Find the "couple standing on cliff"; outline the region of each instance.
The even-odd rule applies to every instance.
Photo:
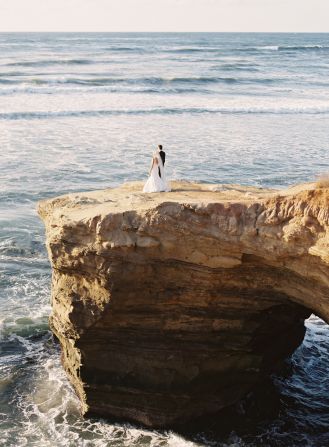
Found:
[[[154,153],[152,159],[151,167],[150,168],[149,177],[144,186],[143,192],[147,193],[160,192],[170,192],[170,186],[166,180],[164,168],[166,154],[163,150],[162,145],[158,145],[157,149]]]

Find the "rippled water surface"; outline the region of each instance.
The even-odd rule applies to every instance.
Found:
[[[83,420],[79,415],[77,400],[60,366],[59,351],[48,330],[47,320],[50,310],[50,269],[44,246],[44,229],[35,212],[37,200],[66,192],[109,187],[125,181],[145,178],[151,152],[156,144],[162,143],[167,153],[167,176],[211,183],[230,182],[281,188],[289,184],[311,180],[318,174],[329,171],[328,129],[329,125],[329,35],[259,34],[0,34],[0,399],[0,446],[196,446],[200,445],[251,446],[329,445],[329,327],[315,316],[306,321],[307,330],[304,342],[289,361],[285,371],[273,379],[281,400],[279,416],[255,424],[249,431],[236,427],[220,437],[201,432],[188,437],[169,432],[150,431],[127,425],[110,423],[99,419]]]

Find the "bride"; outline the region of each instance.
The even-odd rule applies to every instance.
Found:
[[[168,192],[171,190],[169,185],[167,181],[166,181],[163,162],[158,149],[153,155],[152,160],[151,169],[150,167],[149,177],[144,186],[143,191],[144,193],[163,192]]]

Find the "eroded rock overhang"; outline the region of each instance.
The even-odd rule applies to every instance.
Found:
[[[136,182],[116,189],[69,195],[39,203],[39,212],[46,225],[47,245],[53,271],[51,328],[61,343],[63,364],[82,402],[83,411],[138,421],[150,426],[166,426],[181,423],[202,415],[215,412],[239,399],[254,387],[301,343],[304,333],[304,319],[312,312],[329,322],[329,248],[328,243],[329,191],[307,183],[284,191],[274,191],[234,185],[201,185],[183,182],[174,183],[172,193],[141,194],[141,184]]]

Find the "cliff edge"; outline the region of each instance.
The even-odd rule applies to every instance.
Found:
[[[268,190],[232,185],[202,185],[185,182],[172,182],[173,191],[169,193],[142,194],[140,181],[112,189],[68,195],[40,202],[39,213],[46,226],[47,246],[53,271],[51,328],[61,344],[63,365],[82,403],[83,412],[137,421],[149,426],[158,427],[179,424],[203,415],[213,413],[235,402],[251,390],[300,344],[304,335],[304,319],[313,312],[329,323],[329,189],[315,189],[314,184],[305,184],[281,191]]]

